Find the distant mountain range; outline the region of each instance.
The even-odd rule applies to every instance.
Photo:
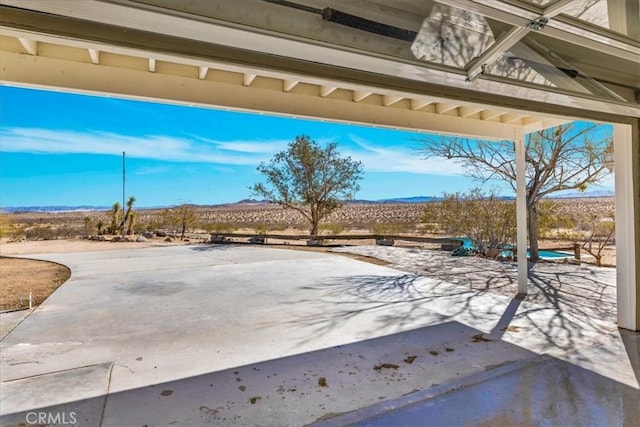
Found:
[[[30,206],[4,207],[0,208],[0,212],[9,213],[23,212],[46,213],[106,211],[112,208],[109,206],[89,206],[84,205],[80,206]],[[354,204],[373,204],[378,203],[382,204],[399,203],[426,203],[434,201],[442,200],[442,197],[432,196],[412,196],[414,197],[393,198],[374,200],[369,200],[359,199],[348,202]],[[555,195],[551,198],[557,199],[580,198],[609,197],[614,197],[613,191],[599,191],[581,192],[572,192],[559,195]],[[199,205],[205,207],[211,207],[222,206],[231,207],[237,205],[253,205],[267,203],[265,200],[244,199],[237,202],[215,205]],[[156,207],[147,207],[138,209],[160,209],[169,207],[171,206],[160,206]],[[511,200],[516,198],[513,196],[503,196],[503,200]]]

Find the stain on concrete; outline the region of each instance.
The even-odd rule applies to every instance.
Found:
[[[206,406],[202,406],[198,409],[202,412],[204,412],[213,415],[217,415],[219,411],[220,408],[213,409]]]
[[[400,366],[395,364],[389,363],[383,363],[373,367],[373,369],[379,372],[380,371],[383,369],[398,369],[399,367]]]
[[[491,342],[494,340],[484,337],[484,334],[480,333],[481,334],[477,334],[472,337],[472,342],[478,343],[479,342]]]
[[[170,282],[146,281],[143,280],[130,283],[120,283],[116,288],[117,291],[135,295],[154,296],[158,296],[160,297],[172,295],[188,287],[187,282],[177,281]]]

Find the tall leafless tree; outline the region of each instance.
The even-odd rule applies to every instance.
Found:
[[[602,161],[602,154],[613,141],[609,128],[585,123],[567,124],[529,134],[526,139],[526,198],[529,242],[531,250],[531,261],[539,260],[538,247],[538,223],[539,203],[543,198],[559,191],[570,190],[585,191],[587,187],[600,181],[608,173]],[[455,137],[441,136],[432,136],[422,140],[419,152],[427,157],[436,157],[450,159],[463,165],[467,175],[484,182],[496,179],[507,182],[516,192],[515,149],[512,141],[481,141]]]

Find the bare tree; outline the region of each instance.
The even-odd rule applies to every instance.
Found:
[[[602,162],[602,154],[612,142],[611,134],[602,127],[591,124],[582,123],[577,125],[568,124],[527,134],[526,145],[526,191],[529,241],[532,261],[539,260],[538,239],[538,224],[539,202],[546,196],[564,190],[577,190],[584,191],[589,185],[599,182],[606,172],[606,168]],[[451,159],[460,163],[466,168],[466,174],[483,182],[495,179],[505,181],[516,191],[515,150],[513,141],[502,141],[496,142],[472,140],[457,137],[433,136],[422,140],[422,145],[419,151],[427,157],[437,157]]]
[[[362,178],[362,163],[347,157],[340,157],[336,143],[329,143],[324,149],[306,136],[298,136],[285,150],[276,154],[268,164],[263,163],[257,168],[266,178],[266,184],[262,183],[255,184],[251,189],[255,195],[282,206],[300,212],[311,225],[310,234],[315,238],[318,234],[318,229],[320,221],[340,206],[344,200],[351,200],[359,189],[358,181]]]
[[[605,247],[613,241],[615,230],[614,212],[611,212],[605,217],[597,213],[594,213],[587,215],[590,226],[588,233],[582,246],[587,252],[593,256],[598,266],[602,266],[602,259]]]

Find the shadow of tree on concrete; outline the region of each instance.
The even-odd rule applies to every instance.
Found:
[[[492,330],[492,336],[500,337],[506,332],[536,335],[541,351],[572,351],[616,334],[615,315],[616,311],[615,270],[564,264],[533,263],[529,273],[529,293],[515,305],[513,298],[517,295],[517,271],[512,264],[476,258],[455,258],[436,251],[400,248],[362,247],[356,249],[358,254],[377,257],[389,262],[394,269],[412,273],[386,276],[366,275],[335,278],[306,288],[313,290],[314,297],[296,301],[318,307],[317,312],[303,316],[295,321],[313,327],[313,334],[326,334],[343,323],[367,316],[370,327],[363,333],[396,332],[415,325],[452,320],[475,322],[485,321],[489,325],[496,325]]]

